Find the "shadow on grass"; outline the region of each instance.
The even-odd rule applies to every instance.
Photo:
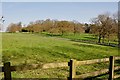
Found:
[[[12,78],[12,80],[69,80],[71,79],[61,78]],[[71,80],[105,80],[103,79],[98,79],[100,78],[92,79],[84,79],[76,78]],[[120,78],[116,78],[118,79],[113,79],[116,80],[120,80]],[[5,79],[0,79],[3,80]]]
[[[115,63],[116,64],[120,66],[120,60],[116,60]]]
[[[66,80],[68,79],[62,78],[12,78],[12,80]],[[5,80],[3,79],[2,79],[0,80]]]
[[[95,46],[87,44],[73,44],[73,45],[81,47],[81,46],[84,47],[95,48],[101,48],[99,46]]]
[[[57,34],[47,33],[44,35],[52,37],[62,36],[62,34]]]
[[[97,38],[93,37],[86,37],[88,36],[84,37],[85,38],[88,40],[97,40]]]
[[[71,41],[77,42],[81,42],[91,44],[95,44],[104,46],[117,47],[118,47],[118,44],[110,43],[98,43],[97,41],[91,40],[80,39],[76,40],[72,39]]]

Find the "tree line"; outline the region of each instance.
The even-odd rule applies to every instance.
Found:
[[[9,32],[17,32],[15,31],[24,32],[42,32],[57,33],[61,34],[66,33],[79,33],[83,31],[83,27],[82,26],[84,25],[78,22],[70,21],[63,21],[53,20],[47,19],[45,20],[38,20],[34,22],[31,22],[27,25],[29,26],[23,27],[22,28],[22,24],[20,27],[20,22],[16,24],[13,24],[13,23],[9,25],[8,29],[6,30]]]
[[[32,33],[47,32],[53,34],[59,34],[63,35],[65,33],[75,33],[73,34],[80,33],[87,33],[94,34],[98,36],[98,43],[101,43],[101,38],[103,43],[104,43],[104,39],[107,38],[108,38],[108,41],[111,36],[118,36],[118,16],[117,14],[113,14],[112,16],[108,14],[101,14],[96,17],[91,19],[91,24],[86,24],[88,23],[83,24],[77,21],[68,21],[62,20],[64,21],[52,20],[48,19],[44,20],[38,20],[34,22],[30,22],[27,26],[22,27],[21,22],[17,23],[12,23],[8,26],[7,31],[10,32],[32,32]]]

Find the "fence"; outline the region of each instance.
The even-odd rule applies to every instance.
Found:
[[[114,70],[116,70],[120,69],[120,66],[114,67],[114,61],[120,59],[120,57],[116,57],[110,56],[110,58],[98,59],[90,60],[82,61],[78,61],[71,59],[69,63],[70,68],[70,72],[69,77],[70,75],[70,80],[80,78],[78,79],[83,79],[89,77],[94,77],[92,76],[96,77],[101,75],[102,74],[107,74],[108,73],[109,74],[109,78],[106,80],[112,80],[116,78],[119,78],[120,76],[120,75],[114,75]],[[78,66],[88,64],[101,63],[102,62],[109,62],[109,69],[104,69],[97,71],[84,74],[78,75],[76,75],[76,66]]]
[[[11,73],[13,71],[17,71],[17,70],[21,71],[25,69],[26,66],[28,70],[33,69],[39,69],[37,68],[46,69],[51,68],[64,67],[68,67],[69,65],[70,69],[69,74],[69,78],[67,79],[72,80],[75,78],[82,79],[89,77],[96,77],[102,74],[108,73],[109,75],[109,80],[114,80],[112,79],[120,77],[120,75],[114,75],[114,70],[119,70],[120,68],[120,66],[114,67],[114,61],[120,59],[120,57],[118,57],[110,56],[110,58],[98,59],[89,60],[83,61],[78,61],[71,59],[70,62],[56,63],[39,64],[26,65],[16,66],[12,66],[11,67],[10,62],[4,63],[4,65],[5,66],[1,67],[1,71],[0,72],[4,72],[4,80],[12,80]],[[105,69],[97,71],[84,74],[78,75],[76,75],[76,66],[84,65],[87,64],[91,64],[100,63],[103,62],[109,62],[109,69]]]
[[[5,62],[3,67],[0,67],[0,71],[1,70],[0,72],[5,72],[4,73],[4,80],[12,80],[11,72],[16,71],[30,70],[37,69],[46,69],[53,68],[64,67],[68,67],[68,62],[56,63],[52,63],[40,64],[36,64],[26,65],[22,64],[24,65],[15,66],[11,66],[10,62],[6,62],[6,64]]]

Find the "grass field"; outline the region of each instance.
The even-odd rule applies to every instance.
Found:
[[[91,34],[85,33],[75,33],[77,34],[69,33],[70,34],[67,33],[62,35],[60,34],[56,34],[44,32],[42,34],[45,36],[57,37],[71,39],[69,40],[76,41],[82,41],[80,40],[85,41],[98,42],[98,35]],[[109,43],[112,44],[118,44],[118,37],[115,35],[111,36],[109,39]],[[105,38],[104,41],[104,43],[108,43],[108,38]],[[102,43],[102,39],[101,37],[101,41]]]
[[[5,62],[10,61],[12,65],[29,64],[37,63],[37,64],[41,63],[62,62],[69,61],[70,59],[83,60],[100,58],[104,58],[108,57],[112,55],[118,55],[118,50],[116,47],[104,46],[95,44],[91,44],[79,42],[72,41],[68,39],[64,38],[56,37],[45,36],[41,34],[22,33],[3,33],[2,36],[2,58],[3,62]],[[39,70],[41,69],[33,70],[23,71],[13,72],[12,75],[13,77],[22,78],[43,78],[66,77],[68,74],[68,69],[63,68],[61,69],[57,69]],[[100,69],[99,67],[94,69],[92,68],[95,66],[97,66],[97,64],[93,66],[80,67],[81,71],[81,73],[88,72],[94,70]],[[89,37],[89,35],[86,36]],[[101,66],[104,67],[104,65]]]

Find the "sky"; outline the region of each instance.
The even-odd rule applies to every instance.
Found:
[[[120,0],[0,0],[3,2],[118,2]]]
[[[93,18],[100,14],[107,13],[105,12],[110,12],[111,14],[117,12],[118,7],[118,3],[116,2],[2,2],[2,15],[3,15],[5,20],[4,24],[4,28],[3,29],[5,30],[7,26],[11,23],[23,22],[21,23],[27,25],[29,22],[39,20],[44,20],[49,18],[49,19],[66,20],[71,21],[75,20],[80,22],[83,23],[87,23],[85,22],[89,23],[91,18]]]

